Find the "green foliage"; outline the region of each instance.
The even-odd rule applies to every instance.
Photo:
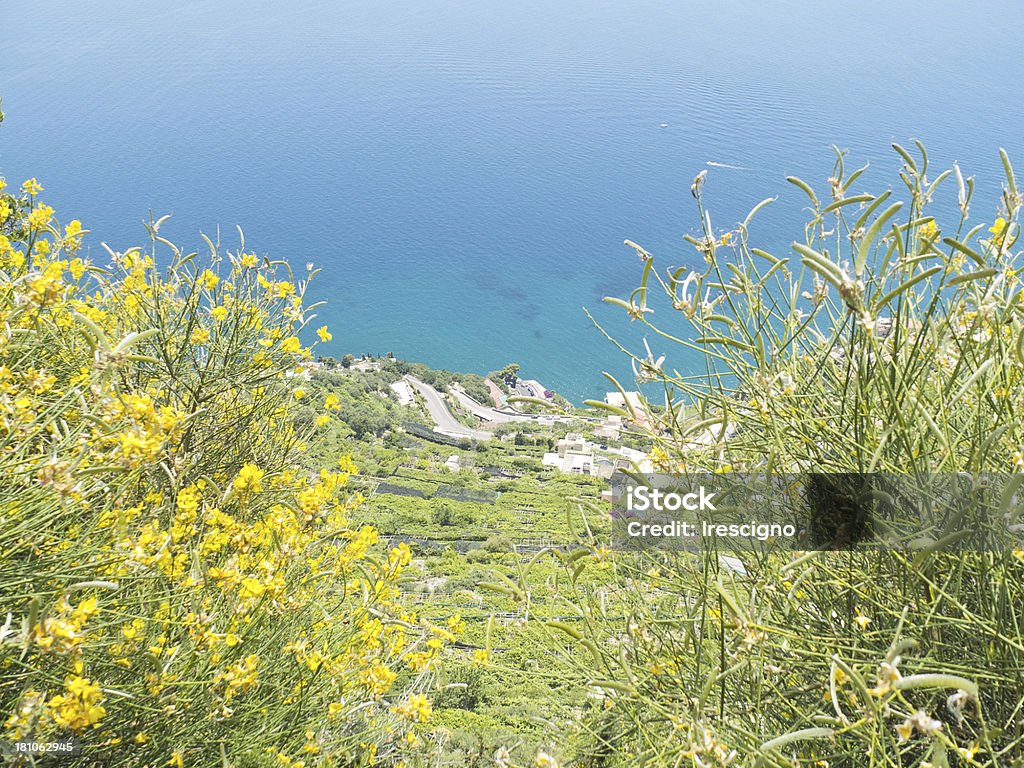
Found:
[[[429,684],[439,649],[430,630],[401,621],[389,596],[411,556],[407,549],[379,550],[373,528],[347,526],[361,499],[348,488],[354,466],[338,457],[312,474],[299,463],[310,431],[296,428],[303,367],[313,355],[298,339],[310,318],[303,299],[311,274],[296,279],[287,265],[208,243],[209,254],[183,253],[159,234],[163,219],[149,222],[149,245],[110,255],[108,264],[90,261],[80,221],[58,226],[53,209],[40,200],[41,184],[31,178],[17,192],[0,194],[0,600],[6,620],[0,628],[0,701],[4,741],[47,741],[73,732],[83,745],[82,763],[109,766],[230,764],[264,766],[289,762],[312,746],[344,765],[399,754],[408,725],[400,706]]]
[[[432,522],[436,525],[444,527],[455,525],[457,521],[451,505],[445,502],[440,502],[434,508],[432,514]]]
[[[907,199],[901,207],[890,192],[853,194],[860,170],[846,176],[842,152],[829,181],[833,197],[826,205],[804,181],[791,179],[811,201],[810,217],[792,260],[754,247],[747,220],[728,232],[716,232],[700,202],[703,176],[693,184],[704,235],[689,239],[706,261],[701,271],[655,269],[653,255],[634,245],[645,262],[641,287],[627,300],[611,300],[656,333],[665,347],[677,343],[702,352],[704,359],[691,376],[675,374],[666,356],[646,351],[632,359],[642,379],[664,385],[666,409],[648,414],[658,429],[653,457],[663,470],[789,472],[977,473],[1022,469],[1024,389],[1020,255],[1016,251],[1021,200],[1007,159],[1002,207],[991,227],[966,223],[973,187],[955,168],[928,181],[924,149],[917,158],[898,147]],[[743,557],[743,573],[722,566],[715,553],[607,553],[596,538],[583,537],[579,558],[563,558],[563,570],[580,623],[548,625],[550,644],[569,644],[560,672],[602,702],[585,710],[577,744],[583,762],[598,765],[676,765],[689,760],[705,765],[1004,765],[1020,756],[1024,738],[1019,712],[1024,708],[1024,551],[951,553],[934,546],[922,551],[784,553]],[[933,197],[945,179],[958,179],[951,221],[931,211]],[[684,329],[654,324],[648,313],[662,292]],[[587,579],[587,572],[603,568],[615,586],[614,597]]]
[[[512,543],[507,536],[491,536],[484,542],[483,547],[484,550],[491,553],[504,553],[512,551]]]
[[[702,271],[652,269],[653,257],[645,252],[644,288],[625,304],[646,325],[657,328],[642,310],[662,293],[690,332],[681,343],[705,355],[698,375],[678,376],[652,354],[633,359],[643,378],[663,384],[671,411],[655,417],[673,436],[662,447],[693,462],[718,453],[732,467],[784,472],[810,466],[822,471],[971,472],[1020,470],[1024,425],[1016,416],[1024,402],[1021,349],[1022,321],[1018,252],[1020,195],[1009,169],[1002,207],[992,225],[967,223],[973,185],[963,182],[960,172],[943,171],[929,182],[927,157],[922,150],[918,161],[905,160],[900,176],[909,199],[893,203],[893,192],[851,195],[858,173],[846,176],[841,152],[832,176],[833,201],[814,204],[801,241],[793,243],[793,255],[772,255],[752,245],[747,220],[728,233],[715,233],[701,208],[702,238],[690,238],[707,263]],[[932,201],[950,178],[962,179],[955,195],[957,215],[941,221]],[[677,421],[680,402],[692,403],[695,417],[687,423]],[[703,435],[704,451],[689,445]]]
[[[521,366],[517,363],[510,363],[503,368],[490,374],[488,377],[507,393],[515,386],[518,380]]]
[[[423,364],[400,361],[395,361],[395,368],[403,374],[410,374],[418,378],[441,392],[445,392],[451,384],[459,384],[471,396],[479,402],[486,404],[490,403],[490,395],[483,377],[476,374],[462,373],[456,373],[440,369],[433,369]]]

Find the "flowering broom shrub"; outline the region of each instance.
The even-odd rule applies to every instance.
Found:
[[[79,764],[110,766],[326,766],[394,762],[430,716],[427,686],[446,634],[400,612],[396,582],[410,556],[406,547],[380,551],[373,528],[348,526],[349,514],[362,500],[346,486],[355,469],[345,456],[316,475],[300,468],[297,457],[310,435],[297,433],[292,417],[309,351],[298,337],[313,317],[303,301],[309,277],[297,282],[287,265],[207,241],[208,256],[182,252],[160,235],[161,220],[149,222],[149,246],[90,258],[79,221],[60,226],[34,178],[13,191],[0,179],[0,719],[5,744],[75,736],[83,746]]]
[[[846,175],[841,152],[825,199],[799,178],[790,180],[807,194],[811,214],[792,254],[773,254],[753,246],[749,218],[729,232],[716,231],[701,202],[704,174],[694,181],[703,234],[690,239],[702,267],[657,269],[652,254],[630,242],[644,263],[642,284],[628,299],[609,299],[651,330],[644,353],[632,356],[638,378],[664,386],[664,407],[643,414],[652,425],[653,461],[662,472],[853,473],[1011,473],[1024,471],[1024,310],[1019,249],[1021,195],[1005,152],[1006,183],[994,223],[970,222],[973,183],[955,167],[929,180],[928,157],[898,148],[905,196],[854,192],[862,169]],[[592,693],[574,748],[589,765],[941,766],[1024,765],[1024,550],[951,552],[937,533],[906,551],[786,553],[741,557],[743,568],[721,566],[716,553],[617,553],[611,556],[594,541],[568,558],[562,588],[580,621],[549,626],[553,641],[574,643],[561,672]],[[685,374],[671,368],[671,348],[679,345],[701,351],[701,363]],[[612,569],[614,586],[587,581],[585,563]],[[955,182],[943,215],[932,199]],[[666,306],[683,331],[657,319]]]

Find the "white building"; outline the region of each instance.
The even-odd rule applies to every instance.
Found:
[[[551,466],[564,473],[609,478],[618,470],[631,469],[635,468],[642,472],[651,472],[653,468],[648,458],[642,451],[626,448],[612,448],[589,441],[580,433],[570,433],[556,443],[556,451],[544,454],[542,461],[543,466]]]
[[[554,467],[564,473],[590,475],[594,474],[594,451],[596,445],[585,439],[581,433],[569,433],[556,443],[556,452],[545,453],[542,461],[542,465]]]
[[[640,412],[642,409],[642,403],[639,392],[634,391],[626,392],[613,391],[606,393],[604,400],[606,404],[627,410],[631,409]]]
[[[621,416],[614,414],[604,419],[599,427],[593,431],[594,437],[612,441],[619,439],[623,428],[623,420]]]

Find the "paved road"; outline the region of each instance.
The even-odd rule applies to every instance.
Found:
[[[598,422],[598,419],[582,417],[572,417],[549,412],[533,413],[518,412],[511,408],[501,410],[482,405],[463,390],[453,387],[449,391],[464,407],[479,418],[495,423],[504,423],[546,420],[557,422],[570,423],[575,420]]]
[[[448,390],[469,412],[486,421],[497,423],[508,423],[518,421],[526,421],[537,418],[535,415],[511,413],[497,410],[483,405],[465,392],[454,387]]]
[[[412,376],[405,376],[406,380],[424,397],[428,412],[437,425],[437,431],[447,435],[459,438],[464,437],[481,441],[491,440],[493,433],[469,428],[458,422],[451,413],[437,390]]]

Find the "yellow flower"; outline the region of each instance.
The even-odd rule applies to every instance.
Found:
[[[200,278],[207,290],[212,290],[219,284],[219,277],[209,269],[205,269]]]
[[[998,248],[1002,247],[1008,226],[1008,222],[1002,217],[998,217],[988,231],[992,234],[992,243]]]
[[[80,624],[97,613],[99,611],[97,599],[94,597],[90,597],[80,602],[73,613],[73,620]]]
[[[176,768],[183,768],[184,765],[183,760],[183,755],[180,751],[176,751],[172,752],[170,759],[167,761],[167,765]]]
[[[258,598],[264,594],[265,588],[261,582],[255,578],[251,577],[247,577],[242,580],[239,592],[239,596],[244,599],[254,599]]]
[[[307,731],[305,735],[306,739],[306,743],[303,747],[303,752],[310,754],[318,754],[321,750],[320,746],[315,743],[315,733],[312,731]]]
[[[428,721],[432,713],[432,705],[429,699],[423,694],[413,694],[402,704],[393,707],[393,711],[405,718],[411,721],[424,723]]]
[[[958,747],[957,751],[962,759],[966,761],[972,760],[979,750],[979,744],[973,743],[968,747]]]
[[[374,662],[370,667],[361,672],[358,679],[359,683],[369,691],[377,696],[382,696],[389,690],[397,676],[397,674],[379,662]]]
[[[282,340],[281,347],[282,351],[291,354],[296,354],[300,352],[302,348],[300,340],[295,335]]]
[[[324,409],[332,411],[341,411],[340,399],[334,393],[330,393],[325,397]]]
[[[99,684],[75,674],[65,681],[65,693],[51,698],[47,703],[55,721],[59,726],[78,731],[95,724],[106,715],[106,709],[101,706],[102,696]]]
[[[43,188],[35,178],[31,178],[22,183],[22,191],[26,194],[33,196],[43,191]]]
[[[41,204],[29,213],[28,218],[28,225],[30,230],[37,231],[42,229],[47,226],[52,218],[54,211],[52,207]]]
[[[332,338],[332,334],[328,330],[327,326],[321,326],[317,331],[318,336],[322,342],[329,342]]]
[[[136,618],[129,624],[122,625],[121,631],[122,635],[128,640],[132,640],[136,639],[145,626],[143,620]]]
[[[486,666],[490,661],[490,653],[484,649],[475,649],[472,654],[472,658],[474,665],[481,666]]]
[[[938,233],[938,227],[933,218],[920,226],[918,231],[919,235],[922,239],[933,239]]]
[[[668,455],[664,448],[656,446],[651,449],[649,456],[651,461],[656,467],[665,468],[668,464]]]
[[[854,621],[858,626],[861,630],[865,630],[871,623],[872,619],[859,613],[854,619]]]
[[[83,233],[83,228],[81,222],[77,219],[71,221],[65,228],[64,242],[69,249],[74,250],[79,247]]]
[[[251,654],[243,660],[229,666],[226,671],[217,674],[214,679],[214,685],[220,689],[222,685],[224,701],[230,700],[239,694],[253,689],[259,686],[258,671],[259,658],[255,654]]]
[[[900,680],[902,676],[896,667],[896,662],[891,663],[882,661],[879,668],[878,678],[875,687],[869,690],[869,694],[879,697],[884,696],[890,692],[894,683]]]
[[[241,493],[257,493],[262,491],[262,479],[265,473],[262,469],[253,464],[245,464],[239,471],[233,481],[233,486],[235,490]]]
[[[215,306],[211,311],[211,315],[215,320],[220,321],[224,320],[228,314],[228,310],[223,306]]]

